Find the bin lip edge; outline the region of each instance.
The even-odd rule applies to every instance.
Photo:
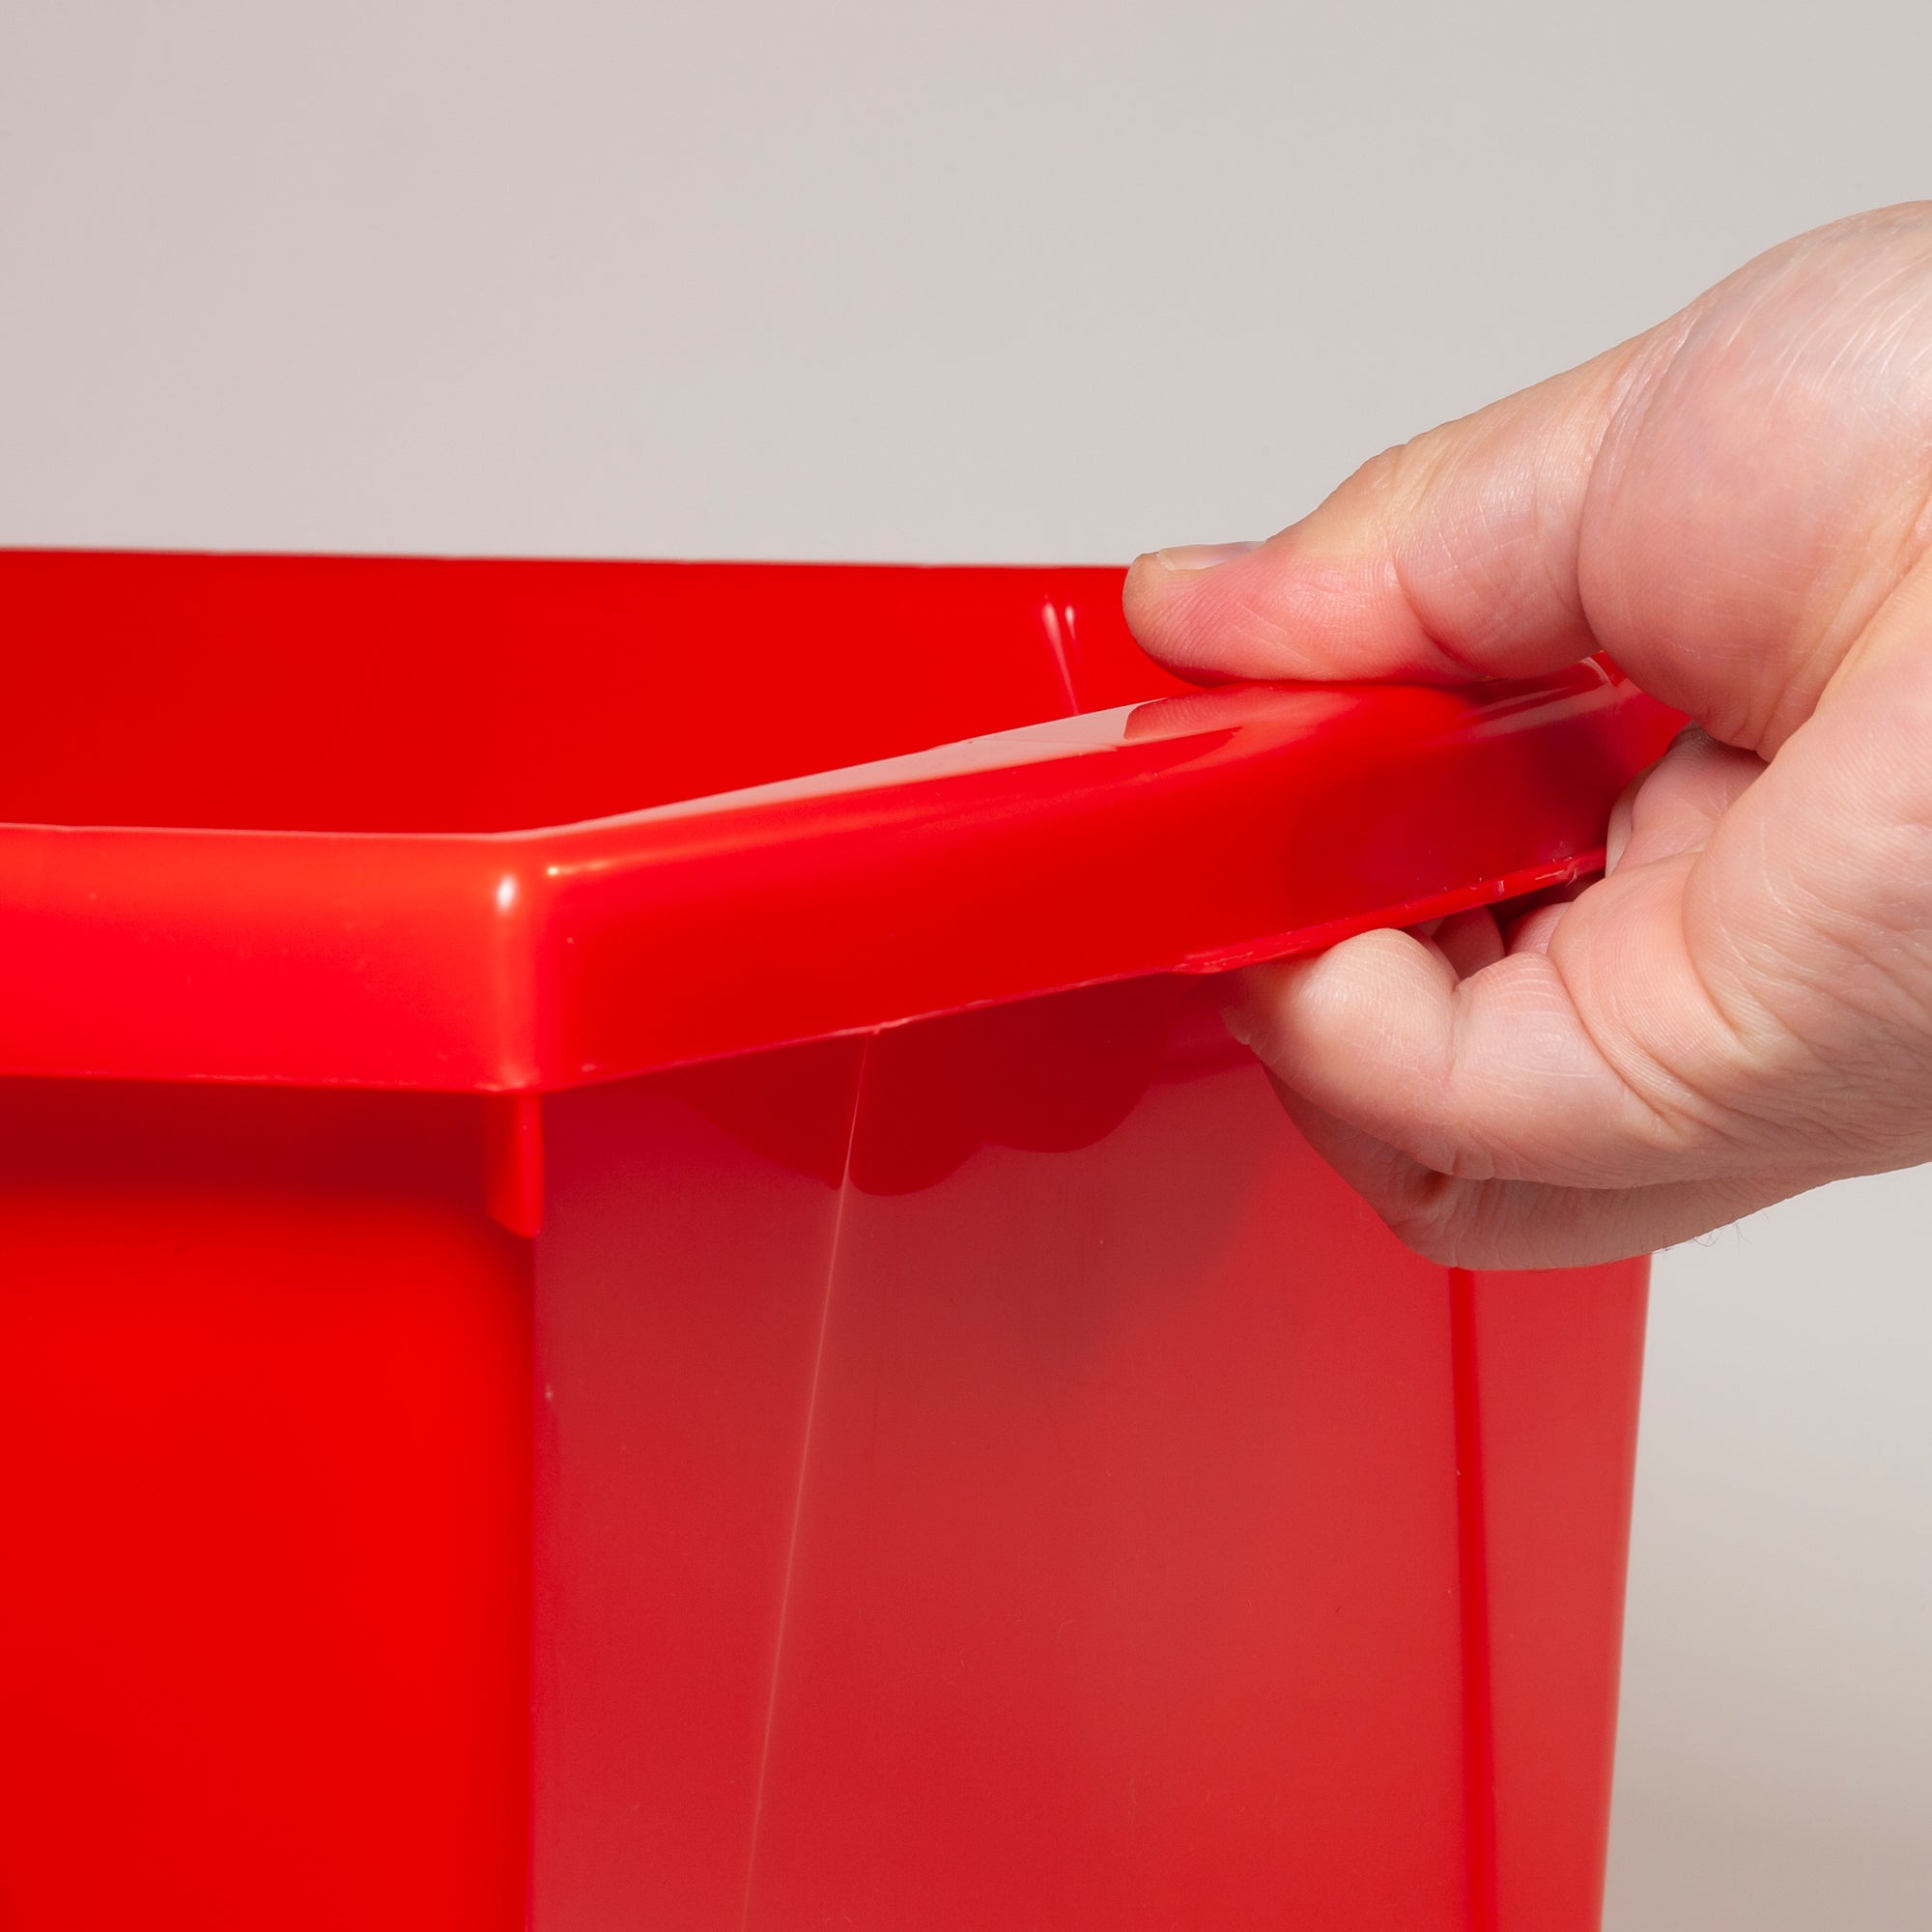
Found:
[[[1662,749],[1678,718],[1596,660],[1551,677],[1459,692],[1414,685],[1235,686],[1031,725],[859,766],[595,820],[497,832],[283,832],[255,829],[0,825],[0,898],[15,938],[0,968],[0,1075],[155,1079],[482,1093],[544,1092],[1166,970],[1206,973],[1573,878],[1598,862],[1608,796]],[[811,933],[787,869],[810,862],[829,904],[874,928],[846,938],[848,976],[871,975],[870,1005],[843,1003],[830,961],[814,1021],[760,1028],[720,1007],[709,1036],[683,1010],[653,1046],[625,1014],[588,1010],[621,1002],[582,963],[616,932],[643,967],[631,1004],[703,1000],[701,978],[664,973],[645,942],[658,929],[741,952]],[[1311,808],[1301,833],[1385,847],[1416,826],[1322,827],[1311,805],[1427,757],[1440,767],[1432,832],[1466,845],[1468,862],[1365,903],[1347,903],[1345,850],[1321,881],[1287,884],[1262,917],[1256,826],[1283,801]],[[981,903],[952,908],[955,952],[1006,917],[1071,928],[1074,913],[1055,910],[1051,860],[1118,872],[1116,903],[1140,922],[1132,942],[1068,930],[988,972],[977,990],[942,956],[943,919],[909,952],[879,900],[971,886]],[[1486,789],[1516,782],[1545,738],[1552,755],[1539,782],[1565,833],[1550,850],[1511,850],[1510,827],[1483,826]],[[1226,834],[1198,860],[1167,852],[1137,881],[1109,843],[1129,837],[1157,845],[1179,825]],[[1213,929],[1216,867],[1253,929]],[[1605,768],[1582,784],[1552,754],[1581,745]],[[130,1011],[127,978],[146,957],[145,1013]],[[894,945],[915,967],[895,996],[888,987]],[[1134,723],[1166,706],[1178,724],[1134,733]],[[1173,913],[1127,904],[1143,885]]]
[[[1141,700],[980,734],[891,756],[590,817],[484,830],[402,829],[147,824],[108,820],[39,820],[0,817],[0,837],[59,838],[74,836],[191,842],[270,840],[370,850],[386,846],[457,848],[480,854],[568,846],[587,838],[640,833],[680,822],[729,818],[767,808],[834,801],[933,784],[970,774],[1005,772],[1144,745],[1210,738],[1237,724],[1255,724],[1252,706],[1280,705],[1281,715],[1259,721],[1272,728],[1341,723],[1364,745],[1378,733],[1373,709],[1395,714],[1419,698],[1439,710],[1431,729],[1406,728],[1371,753],[1416,747],[1437,735],[1477,732],[1515,710],[1634,690],[1603,657],[1590,657],[1545,677],[1452,686],[1405,681],[1258,680],[1203,687],[1185,697]],[[1179,728],[1129,733],[1132,723],[1178,705],[1202,706],[1205,714]],[[1223,723],[1210,715],[1214,706],[1250,712]],[[1295,705],[1312,707],[1311,721],[1295,720],[1286,710]]]

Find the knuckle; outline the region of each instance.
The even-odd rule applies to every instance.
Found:
[[[1469,1208],[1474,1190],[1470,1183],[1443,1174],[1431,1172],[1407,1177],[1371,1204],[1398,1241],[1425,1260],[1450,1266],[1462,1264],[1468,1246]]]
[[[1357,509],[1370,511],[1376,521],[1386,526],[1404,523],[1421,500],[1438,465],[1433,431],[1403,443],[1391,445],[1361,464],[1342,488]]]

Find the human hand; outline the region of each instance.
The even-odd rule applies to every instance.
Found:
[[[1136,561],[1125,588],[1128,622],[1149,652],[1196,679],[1364,678],[1452,683],[1549,671],[1600,649],[1695,723],[1617,806],[1605,878],[1509,925],[1479,910],[1420,933],[1377,932],[1236,976],[1228,1011],[1313,1145],[1425,1255],[1465,1266],[1559,1265],[1638,1253],[1693,1236],[1822,1181],[1932,1159],[1932,203],[1837,222],[1761,256],[1662,326],[1583,366],[1375,458],[1309,516],[1260,546],[1157,552]]]

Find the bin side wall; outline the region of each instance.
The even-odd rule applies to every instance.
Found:
[[[477,1141],[469,1106],[338,1096],[0,1084],[0,1915],[12,1932],[85,1926],[502,1929],[523,1924],[526,1829],[528,1474],[527,1253],[461,1198]]]
[[[1156,980],[880,1037],[867,1077],[810,1439],[748,1924],[765,1929],[847,1919],[864,1926],[1459,1926],[1463,1903],[1453,1424],[1441,1274],[1402,1253],[1294,1136],[1253,1064],[1228,1050],[1197,998]],[[964,1115],[983,1144],[937,1177],[926,1140]]]
[[[1227,1047],[1199,990],[1146,980],[549,1100],[550,1199],[537,1259],[538,1473],[534,1901],[538,1932],[653,1915],[682,1926],[1279,1925],[1463,1928],[1469,1920],[1459,1505],[1448,1277],[1405,1253],[1298,1140],[1253,1065]]]
[[[799,1476],[863,1045],[840,1041],[597,1088],[545,1101],[546,1229],[536,1245],[537,1512],[535,1551],[532,1919],[544,1929],[634,1924],[739,1929]]]
[[[1479,1274],[1471,1280],[1476,1391],[1483,1449],[1494,1796],[1494,1920],[1504,1931],[1594,1932],[1600,1921],[1607,1840],[1619,1663],[1649,1264],[1641,1260],[1605,1267],[1541,1273]]]

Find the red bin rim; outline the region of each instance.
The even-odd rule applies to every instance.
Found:
[[[1033,599],[1050,622],[1030,647],[1044,659],[1081,599],[1089,636],[1115,627],[1097,695],[1146,689],[1147,701],[1088,706],[1069,678],[1060,716],[904,754],[594,818],[504,831],[338,831],[27,822],[0,824],[0,1074],[538,1093],[1149,973],[1211,971],[1559,883],[1599,866],[1609,806],[1632,776],[1662,753],[1679,720],[1598,660],[1543,680],[1457,692],[1403,686],[1247,686],[1185,694],[1121,641],[1117,571],[1013,572],[962,568],[924,572],[913,588],[934,616],[982,594]],[[127,557],[0,554],[0,593],[15,611],[17,649],[35,652],[54,581],[71,587]],[[874,566],[789,567],[791,578],[745,579],[768,566],[715,566],[713,587],[755,581],[809,617],[884,582]],[[364,560],[202,558],[191,565],[208,574],[279,563],[312,584]],[[501,564],[440,565],[485,597]],[[674,572],[679,566],[553,563],[538,572]],[[729,730],[728,679],[704,728]]]

